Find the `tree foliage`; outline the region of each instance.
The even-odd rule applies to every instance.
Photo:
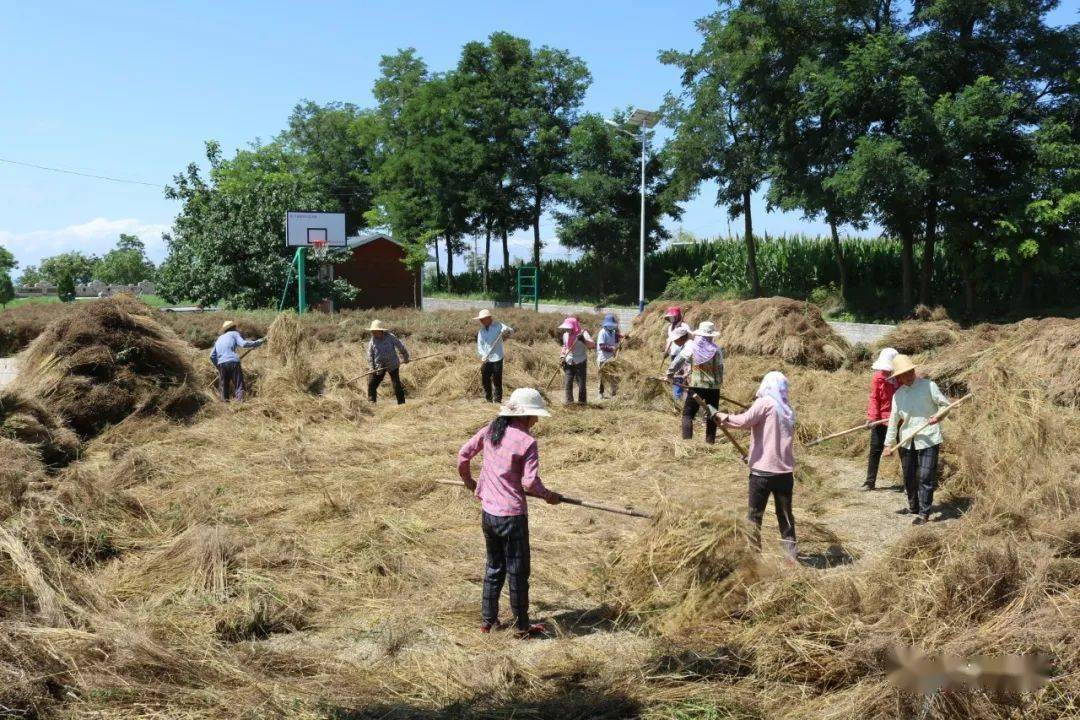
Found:
[[[115,248],[104,255],[94,266],[94,279],[112,285],[135,285],[154,276],[155,270],[153,263],[146,257],[144,243],[135,235],[121,234]]]
[[[65,277],[70,278],[74,284],[85,284],[90,282],[94,277],[95,268],[99,260],[96,256],[75,251],[60,254],[46,258],[41,261],[39,271],[42,277],[48,282],[58,286]]]
[[[5,306],[10,302],[15,299],[15,288],[11,278],[10,272],[0,272],[0,305]]]

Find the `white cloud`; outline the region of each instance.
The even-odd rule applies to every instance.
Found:
[[[113,248],[121,233],[137,235],[146,244],[148,256],[157,263],[164,259],[166,247],[160,235],[169,230],[169,224],[149,223],[132,218],[119,219],[96,218],[87,222],[51,230],[40,230],[18,233],[0,229],[0,244],[14,254],[21,268],[39,263],[41,259],[60,253],[72,251],[101,255]]]

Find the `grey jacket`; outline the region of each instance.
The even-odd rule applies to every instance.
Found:
[[[385,332],[380,340],[376,341],[373,335],[368,345],[368,360],[371,368],[378,370],[388,370],[397,369],[400,365],[398,352],[403,360],[408,361],[410,357],[405,346],[396,336],[389,332]]]

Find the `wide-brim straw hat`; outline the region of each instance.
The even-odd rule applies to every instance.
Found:
[[[226,332],[236,327],[236,323],[231,320],[226,320],[221,327],[221,332]]]
[[[697,329],[693,331],[693,335],[699,337],[707,337],[713,339],[717,338],[719,334],[716,330],[713,322],[708,321],[704,321],[699,324]]]
[[[527,416],[550,417],[550,412],[546,410],[543,398],[537,390],[532,388],[519,388],[512,392],[507,402],[501,407],[499,415],[503,417],[523,417]]]
[[[914,370],[916,366],[908,355],[898,354],[892,360],[893,370],[889,379],[894,379],[906,373]]]
[[[473,319],[478,321],[484,319],[492,318],[492,315],[489,309],[483,309],[479,311],[477,316],[473,318]]]
[[[381,321],[376,319],[372,321],[369,327],[369,331],[386,331],[386,328]]]

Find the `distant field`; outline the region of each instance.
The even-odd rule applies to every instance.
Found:
[[[46,296],[17,298],[6,305],[3,309],[6,310],[26,305],[43,304],[49,304],[61,302],[56,295],[48,295]],[[162,307],[172,305],[156,295],[144,295],[139,298],[152,307]],[[98,298],[77,298],[76,302],[82,302],[96,299]]]

